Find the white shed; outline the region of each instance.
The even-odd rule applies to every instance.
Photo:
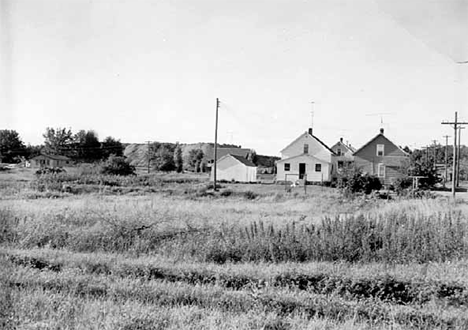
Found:
[[[235,155],[229,154],[224,156],[217,161],[217,180],[221,180],[241,182],[257,182],[257,169],[256,165],[249,160],[243,157]],[[214,165],[211,172],[211,180],[214,180]]]

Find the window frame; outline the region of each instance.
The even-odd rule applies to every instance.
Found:
[[[318,163],[316,163],[315,166],[315,172],[322,172],[322,164]]]
[[[284,170],[285,172],[289,172],[290,170],[291,165],[290,167],[291,164],[289,163],[284,163]]]
[[[305,154],[309,154],[309,144],[305,143],[303,149],[303,153]]]
[[[377,144],[376,147],[376,156],[381,157],[385,156],[385,145],[383,144]],[[379,154],[380,150],[382,154]]]
[[[386,176],[386,167],[384,163],[379,163],[377,169],[377,176],[380,178],[385,178]]]

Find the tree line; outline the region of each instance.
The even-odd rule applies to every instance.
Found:
[[[38,146],[26,145],[22,140],[18,132],[14,130],[0,130],[0,160],[5,163],[15,163],[19,162],[23,159],[28,159],[36,156],[40,154],[59,155],[66,156],[76,161],[89,162],[93,162],[107,159],[112,154],[118,156],[123,156],[124,147],[120,141],[112,137],[106,137],[103,141],[99,141],[97,133],[92,130],[80,130],[74,134],[71,129],[63,128],[52,128],[48,127],[43,135],[44,139],[44,143]]]

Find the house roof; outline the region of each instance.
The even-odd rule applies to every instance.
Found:
[[[228,157],[232,157],[243,164],[249,167],[257,167],[254,163],[247,159],[241,156],[230,154],[228,154],[222,157],[223,158],[218,159],[218,163],[219,162],[223,159]]]
[[[308,134],[310,133],[306,131],[306,132],[304,133],[313,138],[328,150],[331,154],[335,155],[335,154],[331,148],[330,148],[323,142],[318,138],[312,134]],[[280,151],[280,153],[281,153],[292,145],[296,142],[301,138],[303,137],[302,133],[300,136],[293,141]]]
[[[348,145],[342,142],[343,141],[338,141],[336,144],[331,147],[331,149],[335,148],[335,146],[342,146],[344,147],[349,151],[353,153],[357,150],[350,145]]]
[[[306,154],[305,153],[291,157],[283,159],[277,161],[276,164],[281,163],[292,160],[293,159],[304,156],[311,158],[312,158],[319,161],[323,163],[331,163],[329,162],[316,157],[309,154]]]
[[[63,160],[68,161],[71,159],[65,156],[59,155],[54,155],[42,154],[32,158],[33,160],[38,158],[43,157],[49,158],[55,160]]]
[[[396,147],[404,154],[408,156],[409,156],[408,153],[403,150],[389,139],[382,133],[380,133],[370,140],[365,144],[353,153],[353,156],[360,152],[362,150],[370,144],[379,137],[383,137],[384,138],[389,142],[391,143]]]
[[[234,155],[240,156],[246,158],[251,151],[251,149],[243,148],[217,148],[217,160],[218,160],[229,154]],[[209,157],[209,159],[214,159],[214,149]]]

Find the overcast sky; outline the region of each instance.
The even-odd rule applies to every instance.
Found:
[[[26,143],[40,144],[46,127],[69,127],[75,132],[81,129],[94,129],[101,139],[112,136],[124,142],[143,143],[147,140],[188,143],[214,141],[215,98],[220,97],[219,141],[256,149],[257,153],[274,155],[310,126],[312,108],[314,134],[330,146],[342,137],[358,148],[377,134],[383,118],[387,136],[399,145],[417,147],[437,141],[445,143],[441,136],[454,133],[440,121],[453,119],[455,110],[463,120],[468,120],[468,65],[455,63],[467,60],[468,0],[308,0],[0,0],[0,128],[16,129]]]

